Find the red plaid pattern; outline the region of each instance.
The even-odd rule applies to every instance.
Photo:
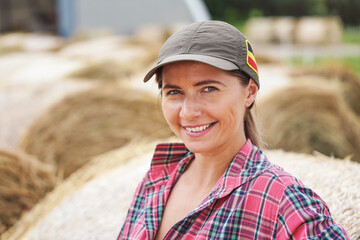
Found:
[[[169,240],[174,239],[348,239],[346,233],[342,227],[334,222],[325,203],[319,196],[281,168],[270,163],[262,152],[248,140],[235,157],[208,197],[195,209],[171,228],[164,239]],[[176,179],[180,177],[186,166],[194,157],[193,153],[189,152],[183,144],[159,144],[155,152],[150,170],[137,188],[134,199],[120,233],[117,239],[153,239],[160,224],[164,208],[172,186]]]

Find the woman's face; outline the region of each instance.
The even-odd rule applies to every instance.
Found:
[[[166,65],[162,71],[162,107],[163,113],[170,127],[173,131],[185,144],[188,149],[195,153],[205,153],[214,154],[221,153],[230,149],[238,149],[246,142],[243,123],[245,110],[255,99],[257,88],[253,81],[246,87],[241,85],[239,78],[224,71],[206,64],[192,61],[183,61]]]

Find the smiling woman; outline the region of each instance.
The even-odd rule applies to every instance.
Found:
[[[234,27],[221,21],[208,21],[191,24],[169,38],[161,49],[156,66],[145,76],[144,81],[148,81],[154,74],[161,92],[162,108],[165,119],[172,130],[184,143],[159,144],[155,151],[150,169],[138,187],[118,239],[306,239],[310,238],[335,239],[348,239],[344,229],[333,220],[326,204],[318,195],[294,177],[269,161],[259,148],[261,141],[257,134],[256,123],[251,112],[260,85],[255,57],[250,42]]]

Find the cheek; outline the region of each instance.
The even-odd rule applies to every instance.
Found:
[[[162,111],[164,116],[166,120],[170,126],[170,128],[172,124],[174,124],[175,119],[176,121],[176,117],[177,111],[176,106],[175,104],[165,100],[162,100]]]
[[[242,124],[243,120],[244,120],[245,108],[245,107],[242,100],[244,99],[239,99],[239,100],[235,102],[233,101],[227,104],[227,107],[223,107],[221,112],[222,116],[226,117],[229,122],[228,124]]]

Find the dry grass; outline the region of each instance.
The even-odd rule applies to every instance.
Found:
[[[55,186],[57,182],[54,171],[48,165],[41,162],[34,158],[19,152],[15,153],[9,152],[5,150],[0,150],[0,219],[1,217],[0,226],[0,235],[7,229],[17,222],[23,212],[32,208],[38,201],[44,197],[46,193],[52,190]]]
[[[140,71],[150,64],[154,58],[150,58],[145,60],[140,61],[136,61],[130,64],[130,63],[124,64],[126,63],[121,63],[114,61],[106,60],[108,61],[93,62],[89,64],[83,68],[78,70],[71,74],[70,77],[79,79],[90,80],[98,80],[102,81],[104,80],[108,82],[113,81],[126,79]]]
[[[148,141],[133,141],[120,148],[95,157],[84,166],[65,180],[29,212],[23,216],[19,222],[1,236],[1,240],[40,239],[48,239],[49,234],[57,232],[59,235],[51,239],[64,239],[62,234],[63,230],[59,230],[56,226],[62,225],[59,227],[63,229],[65,225],[68,226],[65,219],[57,218],[49,221],[48,216],[58,208],[65,204],[72,209],[70,214],[76,214],[73,216],[84,216],[75,212],[79,211],[83,212],[87,211],[92,217],[86,216],[86,220],[82,219],[77,221],[73,221],[69,224],[79,224],[78,227],[71,227],[72,234],[72,239],[86,239],[86,234],[91,234],[93,231],[82,231],[78,234],[77,229],[82,229],[86,226],[85,221],[95,221],[93,227],[100,224],[104,227],[109,226],[114,226],[114,223],[107,224],[108,214],[116,213],[120,210],[116,209],[108,213],[102,212],[96,212],[92,209],[85,209],[90,204],[105,200],[110,202],[103,204],[103,208],[108,204],[113,204],[115,200],[117,209],[121,204],[124,215],[127,212],[128,204],[132,196],[138,181],[140,181],[141,176],[132,170],[125,167],[129,164],[135,167],[145,162],[138,162],[139,158],[143,159],[142,155],[152,152],[158,140],[154,142],[149,142]],[[108,176],[110,171],[123,168],[126,170],[122,174],[133,173],[139,178],[132,182],[128,179],[124,179],[121,174],[116,176],[124,181],[111,182],[96,189],[92,189],[92,192],[99,193],[96,198],[82,198],[81,201],[86,205],[78,206],[69,197],[75,198],[80,190],[86,184]],[[100,192],[105,192],[112,187],[115,183],[120,184],[125,188],[129,185],[133,189],[125,191],[107,193],[103,196]],[[122,199],[114,199],[120,194],[126,200],[123,204]],[[102,239],[104,235],[109,234],[104,232],[98,238]],[[131,163],[131,159],[135,159],[134,165]],[[120,226],[116,226],[116,231],[119,231]],[[43,229],[47,232],[38,232]],[[45,224],[45,229],[41,227]]]
[[[319,66],[310,68],[294,70],[291,75],[294,77],[301,78],[297,80],[300,81],[304,78],[308,78],[312,76],[319,76],[330,83],[334,82],[338,83],[338,90],[346,102],[353,110],[356,114],[360,116],[360,78],[353,69],[344,64],[334,63],[328,62]]]
[[[38,157],[42,161],[56,165],[57,169],[57,176],[65,178],[82,166],[92,157],[122,146],[135,139],[152,139],[168,137],[172,135],[172,133],[164,119],[157,99],[145,93],[132,89],[126,89],[113,86],[101,86],[101,85],[91,90],[69,96],[59,103],[53,106],[38,119],[28,131],[22,143],[22,148],[27,152]]]
[[[125,67],[113,61],[103,61],[105,62],[94,63],[90,63],[85,67],[73,73],[70,77],[79,78],[81,79],[100,80],[112,81],[121,79],[129,77],[133,71],[133,70]]]
[[[313,82],[310,84],[300,84],[279,90],[270,95],[259,103],[259,118],[264,134],[264,139],[270,148],[296,152],[311,153],[315,150],[327,155],[332,155],[341,158],[351,155],[355,161],[360,161],[360,123],[359,118],[347,105],[342,98],[337,95],[336,88]]]
[[[5,47],[0,47],[0,56],[3,55],[14,53],[26,51],[20,46],[7,46]]]

